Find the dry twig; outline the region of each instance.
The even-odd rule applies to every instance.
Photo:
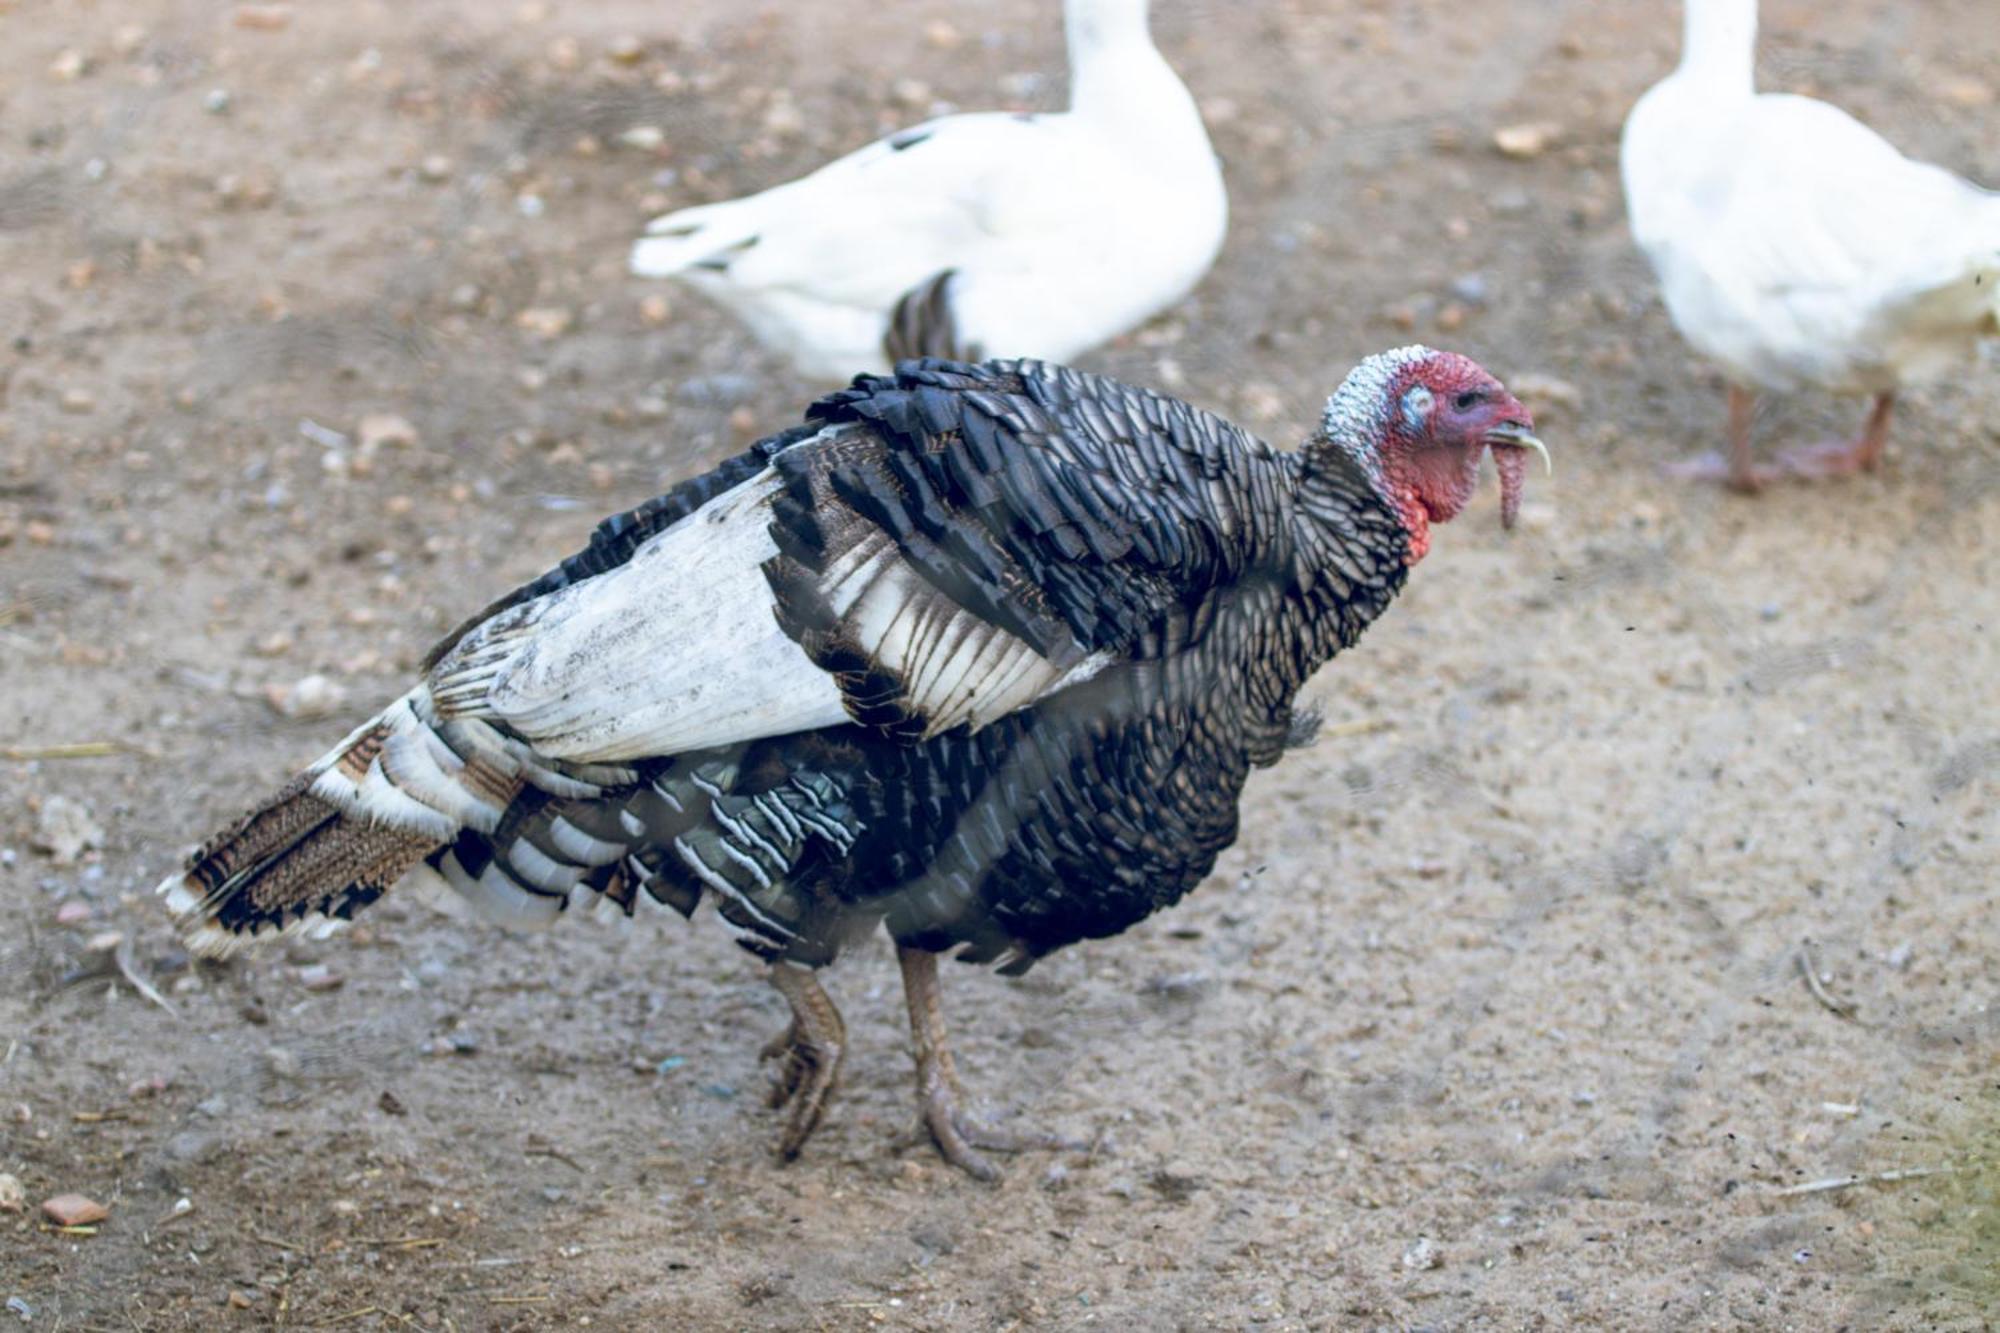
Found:
[[[1859,1007],[1853,1002],[1836,999],[1825,989],[1812,956],[1809,942],[1802,941],[1795,957],[1797,965],[1815,999],[1831,1012],[1844,1019],[1854,1020]]]
[[[1958,1168],[1951,1166],[1935,1166],[1894,1169],[1885,1171],[1824,1178],[1781,1188],[1774,1192],[1780,1196],[1794,1196],[1834,1191],[1862,1185],[1888,1183],[1939,1175],[1953,1174]]]

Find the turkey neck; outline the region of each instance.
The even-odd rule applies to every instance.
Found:
[[[1758,19],[1757,0],[1686,0],[1682,59],[1677,73],[1680,80],[1710,94],[1750,95],[1754,90],[1754,66]]]
[[[1205,144],[1205,132],[1190,94],[1153,43],[1148,29],[1148,0],[1068,0],[1065,19],[1071,86],[1069,113],[1142,144],[1166,145],[1184,141],[1190,122]]]
[[[1350,459],[1330,460],[1308,467],[1304,453],[1279,455],[1287,491],[1284,553],[1289,562],[1282,607],[1273,624],[1282,641],[1272,651],[1271,703],[1286,705],[1312,674],[1340,651],[1353,645],[1400,591],[1407,574],[1407,530],[1392,504],[1380,493],[1379,482]]]

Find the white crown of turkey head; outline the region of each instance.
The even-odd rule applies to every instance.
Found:
[[[1626,121],[1621,152],[1622,176],[1634,239],[1654,266],[1673,322],[1693,346],[1721,366],[1731,382],[1729,458],[1710,456],[1674,469],[1685,475],[1721,479],[1747,491],[1778,475],[1821,476],[1872,468],[1883,454],[1893,394],[1903,387],[1966,365],[1977,340],[2000,331],[2000,196],[1903,156],[1868,128],[1823,101],[1756,92],[1754,79],[1756,0],[1686,0],[1683,58],[1674,72],[1640,99]],[[1859,440],[1781,454],[1781,470],[1756,466],[1750,453],[1751,391],[1874,394],[1876,405]]]
[[[202,847],[161,889],[195,952],[350,916],[406,878],[438,880],[497,920],[547,924],[577,903],[628,916],[646,902],[691,914],[704,902],[762,960],[794,1021],[770,1053],[782,1061],[776,1100],[793,1106],[780,1151],[795,1156],[817,1124],[839,1071],[846,1031],[812,972],[879,925],[897,942],[910,1004],[926,1124],[947,1158],[979,1176],[993,1174],[956,1102],[935,973],[940,953],[1018,973],[1057,948],[1118,933],[1195,888],[1236,834],[1239,796],[1251,769],[1276,762],[1301,728],[1293,707],[1302,684],[1387,609],[1438,524],[1461,510],[1486,450],[1495,452],[1510,516],[1533,439],[1525,409],[1465,357],[1415,347],[1368,360],[1347,379],[1301,452],[1285,452],[1181,401],[1042,361],[914,361],[819,400],[803,422],[599,527],[587,548],[483,610],[433,649],[415,686],[262,806]]]
[[[1064,114],[957,114],[903,130],[803,177],[741,199],[689,208],[655,219],[630,254],[634,274],[683,280],[727,308],[806,375],[835,381],[912,356],[1030,356],[1066,361],[1182,300],[1211,265],[1226,232],[1227,204],[1221,173],[1193,99],[1150,40],[1145,0],[1070,0],[1065,9],[1072,97]]]
[[[1530,412],[1480,365],[1461,355],[1413,345],[1371,356],[1357,366],[1327,402],[1317,434],[1306,443],[1308,467],[1316,453],[1331,446],[1360,463],[1395,504],[1410,534],[1410,563],[1429,551],[1429,526],[1454,518],[1473,493],[1481,457],[1490,447],[1501,480],[1503,525],[1511,529],[1518,515],[1528,452],[1536,452],[1549,467],[1548,450],[1533,433]]]

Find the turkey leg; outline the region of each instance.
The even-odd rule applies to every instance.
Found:
[[[1885,448],[1894,395],[1882,394],[1877,397],[1862,434],[1854,441],[1837,441],[1787,450],[1779,456],[1789,474],[1814,479],[1851,475],[1858,472],[1871,471],[1877,466]]]
[[[791,1104],[791,1112],[777,1148],[781,1159],[794,1160],[821,1121],[837,1084],[846,1045],[844,1020],[810,968],[782,962],[771,965],[768,979],[790,1005],[792,1016],[791,1026],[763,1048],[759,1060],[782,1060],[767,1102],[775,1110]]]
[[[948,1045],[941,1004],[936,953],[898,945],[898,958],[902,973],[913,1038],[920,1118],[943,1158],[981,1181],[996,1181],[1001,1173],[978,1149],[1007,1153],[1036,1149],[1078,1148],[1084,1145],[1057,1136],[1042,1134],[1017,1135],[990,1127],[967,1115],[960,1107],[965,1098]]]

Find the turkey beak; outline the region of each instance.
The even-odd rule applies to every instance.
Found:
[[[1552,462],[1546,445],[1522,422],[1504,421],[1486,431],[1486,439],[1492,451],[1501,486],[1503,528],[1512,529],[1518,516],[1525,478],[1527,454],[1531,450],[1540,455],[1547,473],[1552,475]]]

